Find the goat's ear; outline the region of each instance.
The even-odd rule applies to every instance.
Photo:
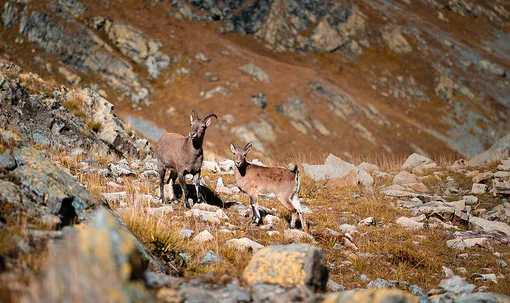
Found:
[[[245,152],[246,153],[247,153],[251,150],[252,146],[252,143],[250,142],[248,142],[244,148]]]
[[[230,148],[233,154],[234,153],[235,155],[236,151],[236,147],[234,142],[233,141],[230,145]]]
[[[212,118],[213,117],[210,117],[206,119],[205,124],[207,128],[210,124],[212,119]]]
[[[196,109],[192,109],[192,113],[190,115],[190,122],[194,122],[193,121],[198,119],[198,111],[197,113]]]

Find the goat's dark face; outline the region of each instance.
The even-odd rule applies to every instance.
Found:
[[[246,163],[246,156],[251,149],[252,147],[252,143],[248,142],[244,148],[240,148],[234,140],[230,145],[231,150],[234,156],[234,161],[235,165],[239,168],[240,167]]]
[[[191,127],[190,129],[189,138],[193,140],[202,140],[205,134],[205,132],[207,128],[210,124],[213,117],[217,118],[215,114],[207,114],[203,117],[205,118],[200,119],[196,110],[193,110],[190,116]]]

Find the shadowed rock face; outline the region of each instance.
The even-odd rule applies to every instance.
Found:
[[[114,302],[152,302],[154,299],[151,293],[144,287],[144,265],[142,255],[138,248],[136,238],[126,230],[120,228],[113,215],[107,209],[100,209],[95,213],[93,218],[89,224],[79,229],[66,232],[62,243],[51,247],[48,262],[43,271],[43,278],[33,285],[31,296],[24,301],[31,302],[35,300],[42,302],[72,301],[77,302],[99,302],[103,301]]]
[[[0,143],[7,148],[4,153],[12,154],[16,164],[2,174],[0,186],[2,194],[0,200],[2,204],[2,216],[8,215],[9,210],[13,208],[26,210],[33,209],[36,215],[41,217],[46,214],[59,215],[62,225],[67,225],[85,220],[89,209],[100,202],[91,196],[87,190],[70,175],[62,171],[38,151],[16,139],[16,135],[3,130],[0,134]],[[42,204],[44,207],[37,206]]]

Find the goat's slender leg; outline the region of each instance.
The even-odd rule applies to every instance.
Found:
[[[296,211],[299,216],[303,230],[307,231],[308,229],[306,222],[304,218],[304,215],[298,195],[297,194],[297,193],[293,195],[291,202]]]
[[[294,229],[295,227],[296,220],[298,216],[298,215],[296,211],[292,211],[291,213],[291,217],[290,228]]]
[[[206,202],[204,198],[201,193],[200,188],[200,172],[199,172],[193,176],[193,183],[195,187],[197,196],[197,203],[201,203]]]
[[[169,184],[169,188],[171,193],[171,201],[174,203],[178,204],[179,202],[177,198],[176,197],[173,185],[176,184],[177,175],[177,171],[174,169],[170,169],[170,171],[169,176],[167,180],[167,184]],[[171,185],[170,182],[170,181],[172,181]]]
[[[158,165],[160,180],[160,198],[162,203],[164,203],[165,202],[164,197],[164,181],[166,170],[165,168]]]
[[[252,195],[250,195],[250,203],[252,207],[253,216],[254,220],[253,222],[257,225],[260,225],[261,223],[261,218],[260,213],[258,208],[258,204],[256,198],[256,196]]]
[[[188,191],[187,189],[185,175],[181,172],[178,173],[179,184],[182,190],[184,201],[184,205],[186,208],[190,208],[190,206],[188,200]]]

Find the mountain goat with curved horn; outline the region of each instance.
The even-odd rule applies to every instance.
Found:
[[[157,160],[160,179],[160,197],[162,202],[164,202],[164,182],[166,171],[169,170],[170,174],[167,183],[171,180],[175,183],[178,176],[180,186],[183,194],[185,207],[189,208],[188,197],[188,189],[187,191],[185,176],[189,174],[193,174],[193,181],[197,194],[198,203],[206,201],[199,190],[200,182],[200,176],[203,159],[203,151],[202,147],[206,130],[210,124],[213,117],[217,118],[216,114],[210,113],[206,114],[201,120],[197,112],[194,108],[190,115],[191,129],[187,137],[174,133],[167,133],[161,136],[157,143],[155,153]]]
[[[237,186],[245,193],[249,195],[254,222],[257,225],[261,223],[261,218],[258,206],[257,199],[259,194],[274,193],[284,207],[291,211],[292,217],[290,224],[291,228],[295,228],[296,219],[299,217],[303,229],[307,230],[307,226],[305,221],[298,194],[300,189],[300,182],[299,173],[297,165],[293,165],[290,169],[282,167],[265,167],[250,163],[246,159],[247,153],[252,149],[252,142],[247,143],[244,148],[240,148],[234,140],[230,145],[231,150],[234,155],[235,171],[235,178]]]

